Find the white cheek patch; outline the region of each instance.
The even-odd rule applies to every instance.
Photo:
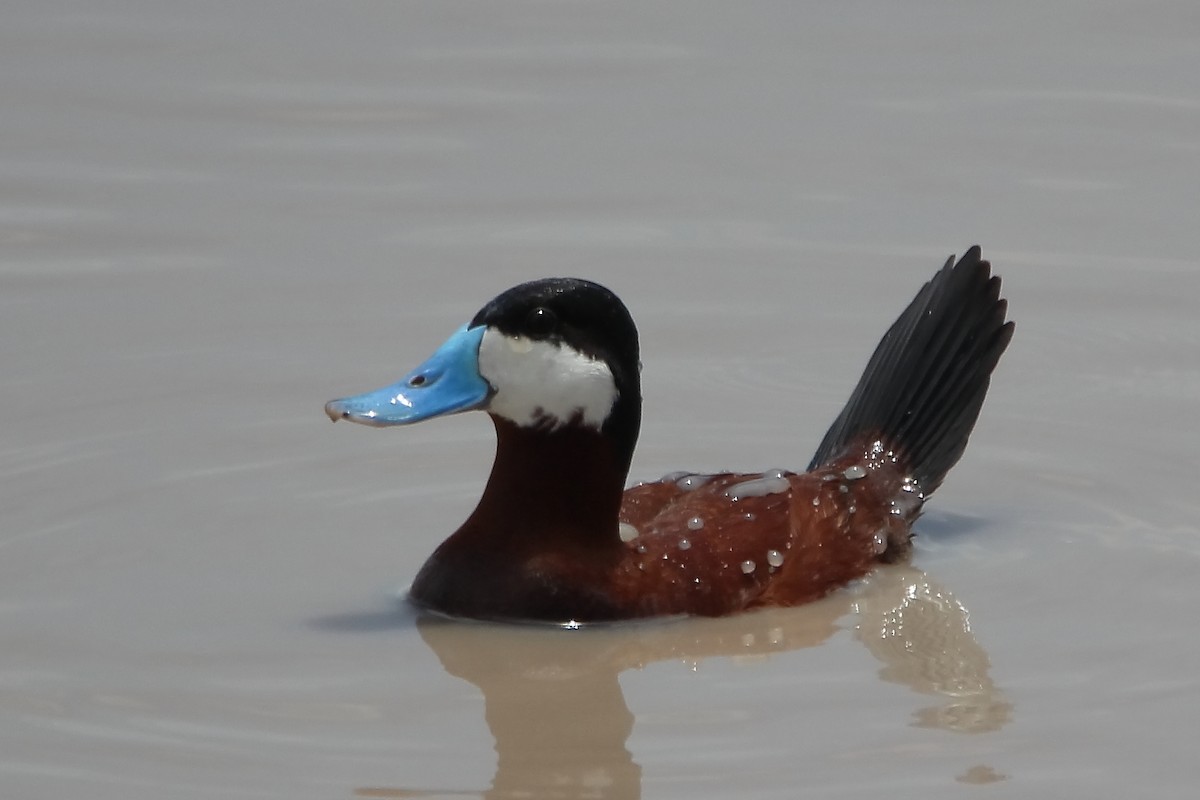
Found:
[[[614,379],[605,362],[585,355],[568,346],[521,337],[512,337],[488,328],[482,338],[479,350],[479,373],[495,390],[487,409],[522,426],[547,425],[554,429],[574,420],[598,429],[607,417],[617,397]]]

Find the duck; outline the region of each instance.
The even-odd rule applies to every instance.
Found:
[[[478,620],[555,623],[567,627],[660,617],[729,615],[757,608],[800,605],[819,599],[886,564],[909,558],[915,520],[963,454],[996,367],[1015,332],[999,282],[976,245],[956,260],[952,255],[886,331],[853,391],[804,471],[676,473],[625,488],[642,420],[641,364],[638,330],[627,307],[612,291],[588,279],[550,278],[523,283],[499,294],[452,334],[430,357],[392,386],[327,402],[328,418],[382,427],[407,425],[471,410],[484,410],[495,424],[496,448],[492,469],[475,509],[422,565],[407,597],[417,609],[443,616]]]

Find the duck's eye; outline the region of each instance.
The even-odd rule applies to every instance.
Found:
[[[557,315],[551,310],[545,307],[538,307],[530,311],[525,322],[526,331],[534,335],[547,335],[551,333],[557,328],[558,322]]]

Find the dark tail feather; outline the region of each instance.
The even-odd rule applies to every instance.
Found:
[[[990,275],[990,263],[981,259],[980,247],[974,245],[955,265],[953,257],[921,290],[879,343],[850,399],[825,436],[808,469],[818,467],[842,455],[851,446],[864,446],[878,440],[895,452],[925,496],[933,492],[962,455],[988,389],[990,376],[1013,335],[1014,323],[1005,321],[1007,302],[999,297],[1000,277]]]

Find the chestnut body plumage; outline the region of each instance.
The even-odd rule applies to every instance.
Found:
[[[989,379],[1013,332],[998,285],[977,247],[947,264],[920,292],[883,338],[846,406],[824,438],[807,471],[704,475],[681,473],[624,490],[642,414],[637,331],[624,305],[609,290],[584,280],[550,279],[517,286],[494,299],[425,363],[392,387],[327,404],[329,417],[377,425],[403,424],[475,408],[489,410],[497,430],[497,457],[480,503],[464,524],[439,547],[419,572],[409,595],[417,605],[452,616],[489,619],[591,622],[668,615],[722,615],[767,605],[794,605],[814,600],[910,550],[911,527],[926,500],[961,456],[986,394]]]

